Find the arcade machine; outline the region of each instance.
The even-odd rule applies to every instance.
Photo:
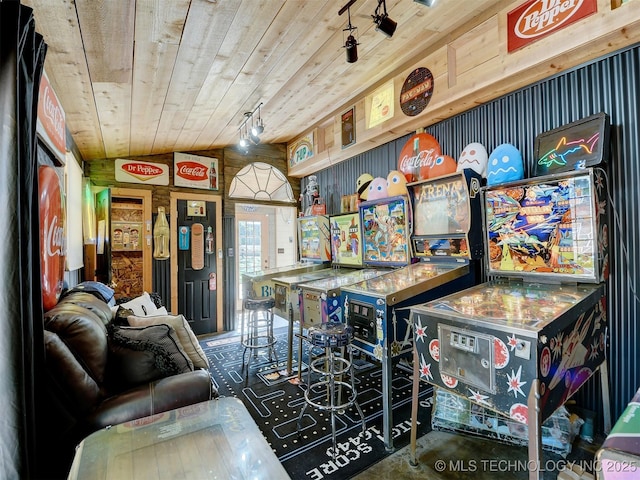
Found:
[[[403,196],[362,203],[359,210],[363,226],[364,265],[398,268],[381,276],[344,287],[346,322],[354,328],[354,348],[380,361],[382,368],[383,412],[383,429],[385,448],[393,449],[392,428],[392,362],[412,352],[413,337],[409,320],[409,307],[477,284],[475,263],[482,255],[480,196],[481,177],[469,168],[459,172],[408,184],[409,198]],[[414,235],[410,235],[412,214]],[[410,198],[413,202],[413,212],[410,208]],[[413,249],[417,262],[411,254]]]
[[[333,268],[340,268],[343,273],[317,280],[308,281],[299,285],[301,296],[301,311],[299,352],[299,359],[302,354],[302,339],[303,330],[326,322],[344,322],[343,306],[344,300],[341,290],[342,287],[365,280],[370,279],[389,272],[390,268],[363,268],[362,242],[360,217],[358,212],[330,216],[332,263]]]
[[[293,336],[293,323],[300,320],[301,305],[298,285],[304,282],[324,278],[335,275],[342,272],[330,267],[329,262],[331,255],[329,236],[329,217],[325,215],[311,215],[298,218],[298,239],[301,262],[313,262],[321,264],[324,268],[306,272],[276,276],[272,278],[275,303],[273,312],[289,320],[288,331],[287,373],[292,373]]]
[[[344,322],[343,303],[340,288],[347,285],[371,278],[390,271],[390,269],[378,268],[371,268],[363,269],[362,241],[360,217],[358,212],[330,216],[332,263],[333,268],[344,268],[344,274],[304,283],[300,285],[302,296],[302,309],[305,328],[328,322]]]
[[[524,425],[528,425],[529,463],[540,466],[541,425],[583,385],[596,370],[600,369],[605,409],[605,430],[610,426],[605,354],[607,326],[604,279],[608,276],[607,203],[604,173],[601,169],[586,168],[488,187],[482,191],[485,228],[486,272],[490,281],[410,309],[414,333],[414,403],[417,399],[420,379]],[[415,439],[417,408],[415,402],[412,414],[412,461],[415,465]],[[542,469],[533,468],[529,478],[538,478]]]
[[[268,297],[274,295],[273,282],[273,278],[280,276],[297,274],[310,272],[327,268],[327,264],[319,262],[302,261],[294,264],[255,271],[242,273],[241,277],[245,298]]]

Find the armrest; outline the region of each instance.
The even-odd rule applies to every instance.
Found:
[[[112,425],[118,424],[185,406],[209,400],[218,395],[208,371],[203,369],[197,370],[163,378],[148,384],[124,392],[106,399],[87,418],[88,427],[93,431]]]

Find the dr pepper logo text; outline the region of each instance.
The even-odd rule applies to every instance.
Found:
[[[531,0],[518,7],[508,14],[508,52],[513,51],[569,25],[597,11],[597,0]]]

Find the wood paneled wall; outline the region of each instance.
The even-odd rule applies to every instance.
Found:
[[[219,183],[224,188],[218,192],[223,198],[223,216],[235,216],[235,205],[239,200],[229,198],[229,188],[234,177],[242,168],[254,162],[262,162],[272,165],[280,170],[283,174],[287,175],[286,145],[282,144],[270,145],[265,144],[250,147],[249,153],[245,155],[241,153],[234,147],[204,151],[184,152],[205,157],[214,157],[218,159],[220,168]],[[130,160],[143,161],[169,165],[170,184],[166,186],[148,185],[117,182],[115,178],[115,164],[114,159],[91,160],[84,163],[84,173],[96,186],[113,187],[122,187],[147,189],[152,191],[152,210],[156,212],[158,205],[169,209],[170,203],[169,196],[171,191],[191,191],[195,193],[203,193],[203,190],[173,186],[173,153],[159,155],[131,157],[126,158]],[[300,178],[287,177],[291,185],[295,199],[300,195]],[[240,203],[265,203],[242,199]]]

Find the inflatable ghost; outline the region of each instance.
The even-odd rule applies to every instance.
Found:
[[[368,173],[364,173],[357,178],[356,185],[356,190],[360,200],[367,200],[368,194],[368,189],[369,185],[373,179],[372,175]]]
[[[367,200],[371,201],[388,197],[387,184],[387,179],[380,177],[375,177],[370,183],[368,189],[368,193]]]
[[[487,185],[490,186],[517,180],[524,179],[524,169],[522,156],[519,150],[511,144],[506,143],[500,145],[493,150],[488,159],[487,170]]]
[[[396,170],[392,170],[389,174],[387,178],[387,196],[407,195],[408,193],[406,185],[407,181],[405,175],[401,172]]]
[[[486,177],[487,172],[488,154],[484,146],[481,143],[473,142],[465,146],[459,157],[456,171],[462,171],[467,168],[471,169],[483,177]]]

